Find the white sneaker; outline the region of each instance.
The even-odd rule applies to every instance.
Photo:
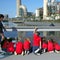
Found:
[[[26,49],[25,51],[25,55],[27,53]]]
[[[34,52],[36,53],[41,49],[39,48]]]
[[[59,51],[55,50],[56,53],[59,53]]]
[[[34,53],[34,54],[39,56],[41,54],[39,53]]]
[[[16,51],[15,53],[14,51],[14,55],[17,55]]]
[[[51,51],[48,53],[53,53],[55,51]]]
[[[23,57],[24,53],[24,52],[22,52],[21,54]]]
[[[27,54],[29,54],[29,51],[27,51]]]
[[[45,54],[46,50],[45,48],[43,52],[44,52]]]

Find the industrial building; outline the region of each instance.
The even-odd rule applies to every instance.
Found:
[[[17,4],[17,17],[21,17],[24,16],[22,17],[27,16],[27,9],[25,5],[22,5],[21,0],[16,0]]]

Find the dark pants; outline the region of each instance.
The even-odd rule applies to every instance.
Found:
[[[0,35],[0,43],[1,45],[1,41],[2,37]]]
[[[2,48],[2,51],[7,52],[7,49],[6,48]]]

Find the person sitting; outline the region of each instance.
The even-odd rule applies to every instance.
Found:
[[[8,48],[7,47],[7,52],[12,53],[14,53],[14,44],[12,43],[12,39],[11,38],[7,41],[9,41]]]
[[[24,40],[24,45],[25,55],[26,53],[29,54],[30,52],[30,40],[31,39],[27,38]]]
[[[18,42],[16,44],[16,48],[14,54],[17,55],[19,54],[24,55],[23,50],[23,44],[19,39]]]
[[[43,53],[47,52],[48,45],[45,37],[43,37],[42,41],[43,39],[42,47]]]
[[[54,49],[56,53],[59,53],[60,49],[60,46],[55,40],[54,45]]]
[[[48,41],[48,52],[50,52],[50,53],[54,52],[54,44],[53,39],[49,40]]]
[[[1,43],[1,45],[2,51],[8,52],[7,51],[8,45],[9,43],[6,37],[5,37]]]

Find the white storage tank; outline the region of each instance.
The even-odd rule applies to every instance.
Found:
[[[40,9],[36,9],[36,17],[39,17],[40,15]]]

